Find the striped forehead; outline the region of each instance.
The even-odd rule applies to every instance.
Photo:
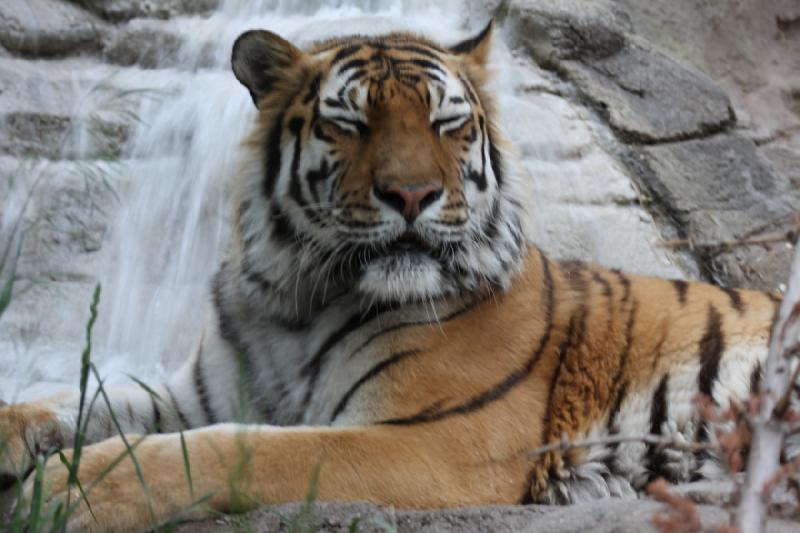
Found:
[[[343,48],[333,53],[329,69],[320,88],[321,111],[323,115],[344,113],[364,121],[369,104],[370,88],[390,79],[419,91],[427,91],[427,96],[422,92],[433,121],[437,116],[469,112],[470,108],[464,85],[458,74],[453,72],[442,59],[440,54],[421,46],[404,44],[393,47],[382,43],[378,45],[365,44]]]

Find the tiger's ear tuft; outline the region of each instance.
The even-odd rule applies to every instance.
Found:
[[[293,45],[276,34],[265,30],[251,30],[240,35],[234,43],[232,53],[232,69],[236,77],[249,91],[257,106],[260,97],[272,90],[277,82],[291,76],[293,68],[300,63],[303,57],[303,53]]]
[[[463,55],[468,57],[478,65],[485,65],[488,59],[494,26],[493,18],[478,35],[450,47],[450,51],[458,55]]]

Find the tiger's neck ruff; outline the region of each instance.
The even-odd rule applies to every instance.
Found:
[[[527,246],[523,231],[522,184],[502,147],[502,141],[493,120],[492,102],[484,91],[491,24],[479,35],[448,50],[415,35],[399,33],[378,37],[325,41],[303,52],[271,32],[255,31],[242,35],[233,48],[233,68],[238,79],[248,88],[258,108],[257,124],[245,144],[245,162],[235,187],[235,232],[232,250],[216,282],[217,305],[222,311],[245,306],[252,312],[288,323],[304,324],[339,295],[354,299],[366,310],[375,305],[429,303],[506,288],[519,269]]]

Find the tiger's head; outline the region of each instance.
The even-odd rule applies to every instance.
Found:
[[[413,34],[396,33],[375,37],[356,36],[321,42],[304,51],[269,31],[249,31],[240,36],[233,46],[232,65],[236,77],[249,91],[258,110],[257,125],[245,145],[248,156],[238,193],[236,226],[246,278],[290,291],[315,285],[320,278],[327,278],[374,301],[392,302],[421,301],[489,286],[505,287],[518,267],[526,245],[522,230],[519,179],[504,166],[501,138],[493,121],[492,101],[485,91],[492,22],[479,35],[448,48]]]

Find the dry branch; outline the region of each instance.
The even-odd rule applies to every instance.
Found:
[[[660,245],[667,247],[672,248],[706,249],[715,250],[726,250],[741,246],[752,245],[762,245],[786,242],[791,243],[797,240],[798,233],[800,233],[800,225],[795,223],[789,231],[777,233],[773,233],[746,237],[713,243],[698,243],[691,237],[683,239],[663,240]]]
[[[764,531],[769,489],[781,470],[780,459],[784,439],[790,427],[786,419],[793,382],[797,375],[791,368],[792,363],[797,363],[797,348],[800,341],[800,247],[797,246],[786,293],[774,325],[762,381],[758,412],[753,418],[753,435],[748,462],[747,474],[741,495],[741,503],[736,518],[736,524],[742,533],[752,533]]]

